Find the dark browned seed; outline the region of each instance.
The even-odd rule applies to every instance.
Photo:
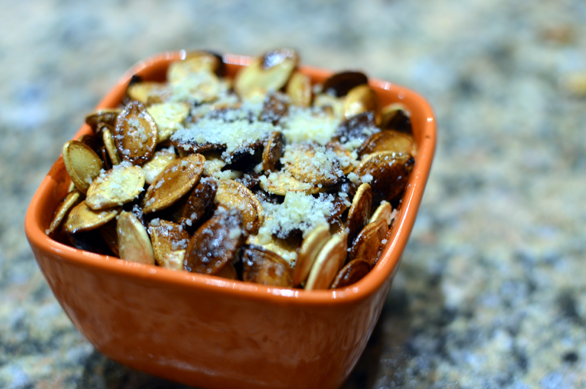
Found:
[[[128,261],[154,265],[155,263],[153,248],[148,234],[144,226],[132,212],[122,211],[118,217],[117,222],[117,232],[119,256],[120,258]]]
[[[75,206],[82,200],[81,193],[77,190],[73,190],[66,195],[60,202],[55,209],[51,223],[49,227],[46,231],[47,235],[53,237],[57,231],[59,227],[63,222],[66,218],[71,209]]]
[[[329,229],[326,225],[319,225],[308,234],[304,239],[298,254],[298,256],[293,273],[293,285],[297,286],[306,280],[319,253],[325,244],[331,237]]]
[[[224,151],[226,148],[226,146],[222,144],[216,144],[207,142],[205,143],[198,143],[194,141],[188,141],[172,140],[172,144],[181,152],[189,154],[190,153],[202,153],[216,151]]]
[[[103,239],[109,248],[114,254],[115,256],[119,257],[118,243],[117,232],[117,221],[114,219],[99,228],[99,231]]]
[[[374,132],[376,128],[376,124],[373,112],[365,112],[344,120],[338,127],[335,134],[334,139],[342,143],[346,143],[356,139],[362,142],[367,139],[370,133]]]
[[[282,133],[275,131],[270,135],[264,148],[262,156],[263,162],[263,170],[267,172],[272,172],[280,170],[281,165],[280,160],[283,154],[285,145],[284,144],[284,139]]]
[[[384,220],[384,222],[388,225],[392,224],[391,223],[391,217],[393,209],[392,208],[391,204],[386,201],[382,201],[373,214],[370,219],[370,223],[379,220]]]
[[[345,211],[348,209],[350,203],[346,198],[339,196],[335,196],[332,205],[333,209],[327,217],[327,220],[330,224],[334,222],[334,220],[340,219]]]
[[[397,153],[409,154],[414,156],[416,155],[415,148],[416,147],[412,136],[404,133],[392,130],[384,130],[380,132],[372,134],[369,138],[364,141],[357,151],[361,159],[366,155],[378,152],[387,151],[391,151]]]
[[[380,99],[374,90],[367,85],[361,85],[350,90],[344,99],[344,104],[343,108],[344,116],[347,119],[365,112],[372,112],[374,115],[375,123],[379,124],[381,121],[381,112]]]
[[[328,289],[337,273],[344,264],[347,254],[347,237],[345,233],[334,235],[323,247],[319,253],[310,272],[309,277],[305,286],[305,290],[311,290]]]
[[[74,234],[78,232],[89,231],[102,226],[116,217],[121,210],[121,207],[97,211],[90,209],[85,202],[81,202],[69,211],[65,225],[65,230],[70,233]]]
[[[185,250],[190,239],[188,232],[179,224],[161,219],[153,219],[149,225],[148,231],[151,239],[154,256],[157,265],[176,270],[181,270],[183,267],[183,260],[177,262],[178,256],[176,252],[179,250]]]
[[[244,243],[246,239],[246,234],[243,230],[242,217],[240,213],[236,211],[225,211],[223,212],[216,212],[216,215],[204,223],[194,234],[191,238],[185,253],[184,265],[184,269],[191,272],[195,272],[203,274],[217,274],[224,266],[235,258],[238,251]]]
[[[95,136],[86,134],[83,135],[77,139],[78,141],[85,144],[93,150],[95,151],[99,146],[99,143]]]
[[[100,124],[105,124],[114,127],[116,122],[117,117],[122,110],[118,108],[108,108],[95,111],[86,116],[85,122],[91,127],[94,132],[96,132]]]
[[[286,92],[291,102],[291,104],[302,107],[308,107],[311,105],[312,95],[312,89],[311,78],[299,72],[294,72],[290,78],[286,88]]]
[[[260,181],[260,179],[261,173],[258,173],[254,171],[251,171],[251,172],[243,174],[243,176],[235,179],[235,181],[240,183],[244,185],[246,187],[251,190],[255,187],[257,186]]]
[[[372,198],[372,191],[370,185],[366,183],[364,183],[359,186],[355,196],[354,197],[348,215],[346,226],[348,233],[348,246],[351,246],[356,237],[363,228],[368,223],[371,212]]]
[[[205,158],[200,154],[191,154],[183,158],[178,159],[169,164],[165,168],[156,178],[148,189],[143,202],[144,207],[143,212],[148,213],[158,211],[166,208],[170,206],[186,194],[198,183],[204,168]]]
[[[271,123],[276,126],[283,117],[287,116],[288,112],[288,103],[285,99],[282,94],[278,93],[269,93],[266,97],[263,103],[263,107],[262,111],[260,115],[260,121]]]
[[[331,76],[323,83],[323,92],[339,97],[346,96],[350,90],[360,85],[367,84],[368,82],[368,78],[364,73],[356,71],[342,71]]]
[[[105,170],[109,170],[113,167],[112,163],[109,158],[107,150],[105,146],[101,146],[101,147],[98,151],[98,153],[101,158],[103,162],[104,168]]]
[[[214,201],[217,190],[217,182],[211,178],[205,178],[200,180],[200,181],[190,195],[182,211],[180,222],[190,228],[196,228],[212,215],[216,208]]]
[[[374,222],[367,224],[357,236],[348,254],[348,262],[359,258],[368,261],[371,267],[375,265],[383,245],[381,241],[384,239],[384,235],[389,228],[383,220],[378,220]]]
[[[342,268],[335,277],[330,289],[339,289],[347,287],[357,282],[370,272],[370,266],[367,260],[361,259],[356,259],[351,261]]]
[[[383,108],[382,115],[381,128],[384,129],[394,130],[408,134],[412,134],[412,128],[409,111],[407,110],[405,106],[399,103],[394,103],[396,104],[391,104]]]
[[[390,201],[396,198],[403,190],[407,183],[409,175],[413,168],[415,161],[411,155],[407,154],[398,154],[391,152],[379,152],[368,156],[361,162],[354,172],[359,177],[372,177],[370,184],[372,188],[373,196],[373,204],[377,205],[383,200]]]
[[[107,255],[111,254],[107,246],[104,242],[98,230],[94,230],[86,231],[74,233],[66,232],[66,236],[68,241],[70,245],[78,249],[98,254]]]
[[[88,188],[95,178],[98,177],[103,166],[102,160],[90,147],[83,143],[78,141],[68,141],[63,148],[63,158],[66,169],[70,178],[75,186],[81,193],[85,194]]]
[[[232,280],[237,280],[238,276],[237,271],[235,267],[232,263],[228,262],[225,266],[220,269],[215,275],[215,276]]]
[[[258,246],[249,246],[244,248],[242,253],[243,269],[243,281],[273,286],[289,287],[293,286],[292,272],[291,268],[287,262],[277,254]]]
[[[229,209],[238,209],[242,214],[244,228],[251,234],[256,234],[264,221],[264,212],[260,202],[249,189],[240,183],[232,180],[225,180],[219,182],[214,202],[219,206]]]
[[[137,101],[131,101],[117,117],[114,138],[120,156],[125,160],[135,164],[141,164],[149,160],[154,153],[157,141],[157,127],[155,122],[146,110],[146,107],[141,103]]]

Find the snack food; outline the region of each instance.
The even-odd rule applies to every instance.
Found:
[[[390,204],[397,206],[414,162],[415,147],[410,134],[409,114],[399,106],[382,107],[362,72],[343,72],[330,77],[321,87],[296,70],[299,58],[294,50],[284,49],[267,52],[231,79],[223,77],[221,57],[205,52],[195,52],[168,67],[166,83],[133,79],[128,87],[126,104],[120,110],[103,110],[89,114],[86,120],[96,135],[65,144],[63,156],[75,189],[58,208],[48,233],[58,239],[67,239],[76,247],[161,266],[265,284],[311,289],[346,286],[364,276],[377,261],[392,219]]]

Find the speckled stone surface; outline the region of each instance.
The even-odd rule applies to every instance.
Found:
[[[436,158],[421,210],[399,272],[367,349],[344,388],[586,388],[586,98],[570,94],[566,80],[575,72],[586,72],[586,3],[580,0],[532,1],[481,0],[312,1],[117,2],[35,1],[18,2],[1,0],[0,5],[0,224],[0,388],[181,388],[185,387],[126,368],[100,354],[77,332],[52,295],[33,258],[23,232],[23,219],[29,200],[66,141],[76,132],[85,115],[122,73],[137,60],[160,51],[183,48],[204,48],[250,54],[285,45],[298,47],[306,64],[339,69],[362,68],[370,75],[409,86],[427,96],[437,113],[439,139]]]

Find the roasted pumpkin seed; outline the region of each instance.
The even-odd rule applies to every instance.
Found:
[[[375,211],[371,217],[369,221],[371,223],[378,220],[382,220],[389,226],[392,220],[392,212],[393,210],[391,204],[386,201],[382,201]]]
[[[332,75],[324,82],[323,87],[324,92],[337,97],[342,97],[347,95],[349,91],[358,86],[368,83],[368,78],[364,73],[355,71],[344,71]]]
[[[144,190],[145,178],[141,168],[137,166],[134,166],[129,163],[124,163],[117,166],[95,179],[88,189],[85,203],[93,210],[100,210],[122,205],[132,201]]]
[[[318,186],[330,186],[342,181],[344,174],[339,161],[338,156],[335,152],[323,146],[300,143],[286,147],[283,159],[285,162],[285,168],[290,172],[292,176],[303,182]]]
[[[371,267],[375,265],[383,245],[382,241],[388,229],[388,225],[382,220],[377,220],[377,221],[367,224],[362,230],[356,238],[348,254],[348,260],[351,261],[359,258],[368,261]]]
[[[372,191],[370,185],[366,183],[364,183],[359,186],[355,196],[354,197],[348,215],[346,225],[348,236],[348,245],[350,246],[363,227],[368,224],[369,218],[371,213],[372,197]]]
[[[116,208],[95,211],[88,207],[85,202],[81,202],[69,211],[65,225],[65,230],[70,233],[74,234],[78,232],[89,231],[95,229],[104,225],[116,217],[121,210],[120,207]]]
[[[214,202],[219,206],[229,209],[238,209],[242,215],[244,228],[251,234],[256,234],[264,221],[264,214],[262,206],[260,202],[249,189],[240,183],[232,180],[228,180],[219,182]]]
[[[220,67],[221,61],[214,55],[210,53],[202,51],[198,51],[196,52],[191,52],[187,54],[185,60],[173,62],[169,67],[167,73],[167,80],[172,83],[178,83],[182,82],[191,75],[202,72],[213,73]]]
[[[163,149],[155,152],[151,159],[142,165],[142,169],[145,176],[145,180],[147,184],[151,185],[159,174],[171,163],[177,159],[176,154],[172,151],[168,149]]]
[[[82,200],[81,193],[77,190],[73,190],[66,195],[61,201],[58,205],[54,212],[53,217],[51,223],[49,227],[46,231],[47,235],[54,236],[57,230],[66,218],[72,208],[76,205]]]
[[[128,261],[146,264],[155,264],[153,248],[147,232],[144,226],[132,212],[122,211],[118,217],[117,224],[118,249],[120,258]]]
[[[141,102],[131,101],[118,116],[116,123],[114,139],[118,150],[123,159],[134,164],[141,164],[149,160],[154,153],[157,140],[157,127],[155,122],[146,110],[146,108]]]
[[[293,285],[297,286],[306,280],[317,257],[320,251],[326,243],[331,238],[328,226],[323,225],[319,225],[308,234],[304,239],[300,249],[293,273]]]
[[[187,231],[179,224],[160,219],[153,219],[149,225],[148,231],[152,242],[152,246],[156,263],[160,266],[176,270],[181,270],[183,266],[183,261],[177,261],[179,255],[183,258],[190,237]],[[183,255],[177,251],[183,250]]]
[[[292,271],[288,263],[277,254],[258,246],[250,246],[243,249],[242,255],[243,267],[243,280],[260,284],[265,285],[287,287],[293,286]]]
[[[242,231],[243,224],[241,215],[238,211],[233,210],[229,211],[216,212],[216,215],[203,224],[194,234],[191,238],[185,253],[184,265],[184,269],[191,272],[195,272],[203,274],[216,274],[233,259],[240,248],[244,243],[246,239],[246,234]]]
[[[196,227],[205,221],[208,217],[212,215],[216,208],[215,202],[214,201],[218,187],[217,182],[211,178],[202,178],[190,195],[182,211],[181,219],[181,223],[189,227]]]
[[[298,72],[294,72],[290,78],[286,88],[286,92],[291,102],[291,104],[302,107],[309,107],[311,104],[312,96],[312,92],[311,79],[307,76],[302,73]]]
[[[189,105],[185,103],[165,102],[167,103],[154,104],[148,107],[147,110],[148,114],[152,117],[157,127],[157,144],[161,143],[170,138],[171,135],[177,130],[187,117],[189,113]]]
[[[90,147],[78,141],[68,141],[63,148],[63,160],[67,171],[71,180],[75,186],[81,193],[85,194],[90,185],[96,177],[98,177],[103,166],[102,160]]]
[[[370,266],[367,260],[361,259],[355,259],[346,264],[338,273],[332,282],[331,289],[339,289],[347,287],[357,282],[370,272]]]
[[[389,151],[397,153],[409,154],[415,157],[416,153],[415,144],[412,136],[401,132],[390,130],[385,130],[373,134],[367,139],[363,143],[358,150],[359,155],[362,159],[366,155],[378,152]]]
[[[184,195],[188,193],[197,183],[202,175],[205,159],[201,154],[192,154],[182,158],[178,159],[166,166],[149,187],[143,201],[143,213],[149,213],[161,210],[168,207]]]
[[[85,122],[91,127],[94,132],[96,132],[100,124],[105,124],[114,127],[116,122],[117,117],[122,110],[118,108],[108,108],[95,111],[86,116]]]
[[[105,127],[102,131],[102,136],[103,142],[112,165],[117,165],[121,163],[121,158],[116,147],[114,139],[112,133],[109,128]]]
[[[143,81],[145,82],[134,83],[128,86],[127,90],[127,94],[130,99],[148,105],[149,101],[153,103],[161,103],[167,101],[171,95],[171,91],[168,85],[164,83],[153,82]]]
[[[367,85],[360,85],[350,90],[344,99],[344,104],[343,108],[344,116],[347,119],[366,112],[372,112],[376,123],[380,125],[381,119],[381,111],[380,102],[378,96],[374,90]]]
[[[382,111],[382,115],[381,128],[384,129],[394,130],[408,134],[412,134],[412,127],[410,117],[410,113],[403,104],[399,103],[395,103],[384,107]]]
[[[346,234],[336,234],[326,243],[319,253],[310,272],[305,288],[307,290],[328,289],[330,286],[335,276],[343,265],[346,259],[347,249],[347,238]]]

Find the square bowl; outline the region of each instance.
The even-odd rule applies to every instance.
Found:
[[[414,138],[418,151],[400,210],[377,265],[361,280],[345,289],[316,291],[271,287],[130,262],[73,248],[51,239],[45,233],[56,205],[67,193],[69,181],[62,157],[57,160],[34,195],[26,215],[25,231],[36,260],[53,293],[75,326],[98,350],[112,359],[134,368],[176,381],[205,388],[335,388],[341,386],[352,370],[363,351],[376,323],[416,218],[433,158],[436,134],[434,114],[424,98],[409,89],[386,81],[370,79],[369,83],[380,97],[382,106],[399,101],[410,110]],[[107,94],[95,109],[116,107],[121,103],[131,76],[140,75],[144,80],[164,81],[169,63],[185,58],[186,51],[161,53],[140,62],[130,69]],[[229,77],[251,62],[251,57],[227,54],[222,57]],[[311,77],[313,83],[323,82],[333,72],[303,65],[299,70]],[[74,138],[91,133],[89,126],[83,125]]]

